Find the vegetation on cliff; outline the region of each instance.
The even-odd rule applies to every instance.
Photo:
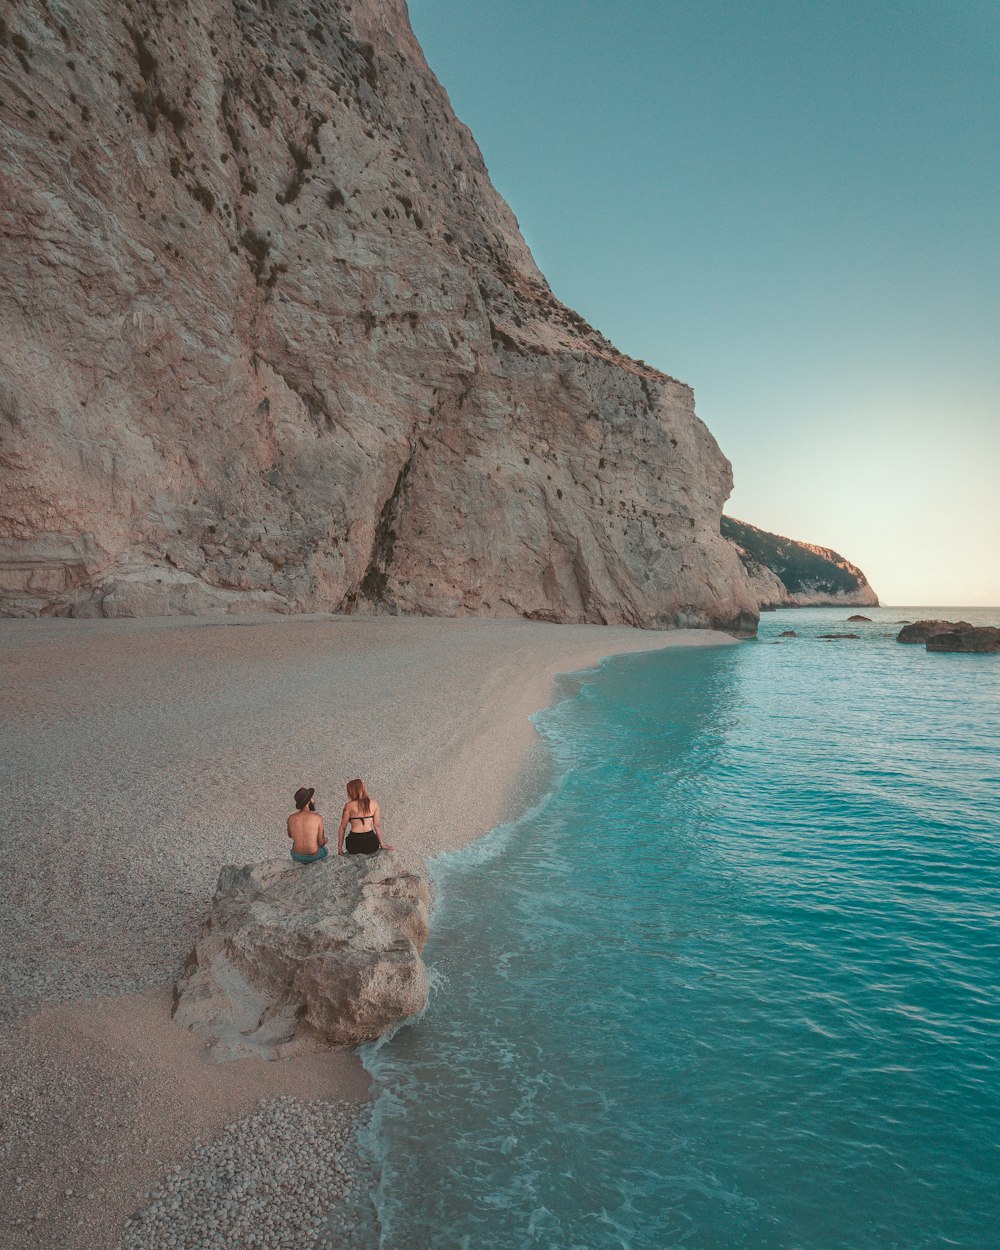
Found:
[[[752,582],[765,587],[771,592],[773,579],[767,578],[766,571],[770,572],[786,593],[773,602],[773,592],[762,595],[761,606],[801,603],[817,604],[826,601],[874,604],[878,602],[862,570],[834,550],[798,541],[765,530],[724,515],[721,519],[721,534],[734,545]]]

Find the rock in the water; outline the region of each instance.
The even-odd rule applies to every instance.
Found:
[[[785,638],[793,638],[798,637],[797,631],[791,630],[786,630],[781,633],[778,637]]]
[[[861,637],[855,633],[830,633],[818,635],[817,637],[824,640],[856,640]]]
[[[958,629],[929,636],[926,642],[927,651],[981,653],[991,653],[1000,652],[1000,627],[970,627],[966,629]]]
[[[420,953],[427,939],[430,892],[424,872],[414,859],[381,853],[375,856],[335,856],[308,866],[284,859],[222,869],[209,918],[176,988],[174,1018],[201,1034],[220,1058],[273,1057],[289,1043],[315,1037],[330,1043],[357,1044],[376,1038],[401,1019],[418,1014],[426,1004],[427,979]]]
[[[872,619],[864,615],[858,614],[853,614],[847,618],[848,623],[855,622],[862,622],[871,623]]]
[[[953,632],[965,632],[974,628],[971,624],[963,621],[955,622],[933,619],[925,619],[904,626],[895,637],[897,641],[903,643],[926,643],[931,636]]]

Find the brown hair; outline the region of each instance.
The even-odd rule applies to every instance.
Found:
[[[347,782],[346,788],[349,799],[358,803],[359,810],[364,813],[370,813],[371,807],[371,802],[363,781],[358,777]]]

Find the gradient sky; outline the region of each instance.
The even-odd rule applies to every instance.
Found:
[[[862,566],[885,604],[1000,605],[1000,4],[983,0],[409,0],[413,25],[432,66],[479,143],[490,171],[556,294],[626,351],[693,385],[700,413],[733,463],[736,487],[726,511],[769,530],[833,547]]]

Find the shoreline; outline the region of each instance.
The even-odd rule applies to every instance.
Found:
[[[360,1058],[343,1050],[278,1063],[206,1064],[197,1041],[168,1018],[168,989],[198,930],[222,864],[281,855],[286,790],[315,783],[329,824],[335,822],[338,776],[363,775],[389,814],[387,836],[426,857],[466,845],[524,812],[541,741],[528,716],[553,702],[557,676],[583,673],[613,655],[675,646],[736,644],[735,638],[709,631],[645,632],[624,627],[564,626],[517,620],[309,616],[250,618],[0,622],[12,795],[22,823],[5,831],[0,857],[13,900],[0,935],[16,1001],[0,1041],[5,1066],[39,1056],[39,1089],[12,1087],[16,1168],[0,1210],[13,1250],[59,1244],[69,1250],[116,1246],[146,1189],[263,1097],[348,1099],[361,1108],[368,1096]],[[54,847],[44,831],[54,807],[66,828],[101,831],[73,849]],[[82,1127],[81,1153],[72,1153],[73,1126]]]

